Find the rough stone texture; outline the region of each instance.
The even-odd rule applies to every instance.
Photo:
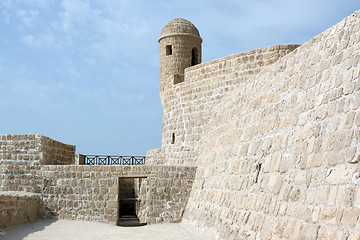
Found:
[[[238,83],[237,88],[217,101],[211,109],[208,122],[202,131],[200,151],[197,160],[198,167],[189,202],[184,215],[184,221],[197,226],[211,239],[354,239],[358,236],[360,210],[359,199],[360,112],[359,108],[360,86],[359,74],[360,32],[360,12],[358,11],[334,26],[280,59],[273,65],[263,68],[260,73],[251,78]],[[185,82],[192,82],[196,77],[190,74],[191,68],[185,78]],[[229,65],[224,71],[234,72],[236,66]],[[202,69],[206,75],[206,65],[199,65],[194,68]],[[180,110],[178,118],[186,118]],[[228,81],[236,79],[234,74]],[[209,82],[217,79],[209,77]]]
[[[144,179],[139,195],[141,202],[138,216],[142,222],[150,223],[173,222],[180,222],[189,197],[192,184],[196,171],[196,167],[172,166],[102,166],[86,166],[82,165],[78,166],[52,166],[48,165],[42,167],[44,179],[43,198],[44,203],[51,212],[62,219],[87,220],[111,223],[116,224],[118,220],[119,188],[119,177],[127,177],[140,178]]]
[[[0,135],[0,163],[1,167],[0,172],[0,191],[22,191],[40,193],[42,182],[41,165],[46,164],[52,164],[56,165],[67,164],[73,164],[75,157],[75,146],[64,144],[41,135],[13,135],[10,134],[6,135]]]
[[[74,163],[76,146],[75,146],[62,143],[41,135],[37,134],[24,134],[20,135],[14,134],[8,134],[4,135],[0,135],[0,160],[35,160],[41,164],[52,165],[59,165],[72,164]]]
[[[40,199],[39,195],[25,192],[0,192],[0,228],[10,227],[14,225],[21,224],[34,220],[37,218],[42,216],[41,205]]]
[[[76,153],[75,156],[75,163],[73,164],[78,165],[85,165],[85,155]]]
[[[222,97],[229,94],[235,87],[246,83],[263,68],[274,63],[281,57],[297,48],[299,45],[278,45],[236,54],[191,67],[185,69],[185,81],[174,85],[168,76],[177,72],[184,71],[185,66],[181,66],[174,70],[173,64],[179,64],[185,61],[183,55],[177,56],[175,49],[172,56],[166,56],[164,52],[165,44],[160,43],[160,95],[162,99],[163,111],[162,145],[160,149],[154,149],[147,152],[147,162],[150,164],[173,164],[196,165],[196,160],[199,153],[199,149],[202,144],[201,136],[212,112],[212,108],[219,100]],[[187,52],[191,52],[191,47],[194,41],[190,39],[181,39],[169,37],[167,41],[171,41],[175,45],[179,45],[187,48]],[[186,50],[181,49],[181,53]],[[174,143],[172,142],[174,133]]]
[[[360,143],[360,65],[360,10],[300,47],[296,45],[278,45],[237,54],[190,67],[194,59],[193,48],[199,50],[196,61],[201,62],[201,39],[196,28],[187,20],[175,19],[166,26],[160,38],[160,95],[164,109],[162,141],[161,149],[148,150],[146,166],[84,166],[80,154],[76,162],[81,165],[44,165],[40,163],[61,164],[73,164],[72,148],[60,152],[59,158],[56,149],[64,145],[41,141],[41,135],[1,135],[0,155],[1,167],[0,190],[22,190],[41,193],[45,207],[59,217],[67,219],[81,219],[114,223],[118,221],[119,178],[132,177],[138,179],[139,183],[135,197],[140,199],[138,215],[142,222],[153,223],[183,221],[197,227],[207,239],[358,239],[360,223]]]
[[[144,223],[177,222],[181,221],[190,193],[193,180],[195,176],[196,167],[176,166],[153,166],[149,165],[129,166],[104,166],[64,165],[75,162],[75,146],[63,144],[39,135],[0,135],[1,143],[1,160],[0,194],[4,191],[22,191],[39,193],[43,201],[41,206],[48,215],[54,215],[64,219],[79,219],[106,222],[116,224],[119,217],[119,194],[126,192],[132,187],[136,191],[134,196],[140,200],[137,207],[138,216]],[[119,177],[126,178],[135,178],[128,183],[119,187]],[[83,164],[81,160],[77,160],[77,164]],[[79,153],[77,159],[83,158]],[[138,187],[134,188],[135,183]]]
[[[39,163],[46,165],[65,165],[74,164],[76,147],[75,146],[66,144],[56,141],[44,136],[40,136],[41,142],[42,161]]]
[[[184,78],[184,69],[193,65],[192,60],[192,50],[196,49],[197,53],[196,60],[197,63],[201,63],[201,44],[202,40],[196,27],[190,22],[184,19],[178,18],[170,21],[164,28],[159,38],[160,52],[160,95],[163,106],[167,101],[167,97],[168,91],[172,89],[174,84],[178,84],[182,82]],[[168,47],[171,47],[171,53],[168,52]]]

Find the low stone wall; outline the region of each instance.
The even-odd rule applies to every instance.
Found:
[[[0,135],[0,160],[24,160],[35,161],[42,164],[49,165],[63,165],[74,164],[75,158],[75,154],[76,146],[66,144],[59,142],[47,137],[37,134],[24,134],[20,135],[14,134],[7,134],[5,135]]]
[[[22,224],[36,219],[42,216],[41,203],[39,195],[25,192],[0,192],[0,228],[4,228],[19,224]]]
[[[0,160],[0,191],[23,191],[37,193],[41,192],[42,183],[41,168],[38,161],[34,160]]]
[[[40,161],[41,159],[40,151],[41,145],[41,135],[29,134],[20,135],[10,134],[0,135],[0,160],[19,160]]]
[[[190,193],[193,180],[195,176],[196,167],[170,166],[150,166],[145,165],[139,166],[89,166],[83,165],[57,166],[45,165],[43,169],[44,182],[43,195],[44,205],[54,214],[63,219],[75,219],[96,221],[117,224],[119,216],[119,177],[126,177],[143,178],[139,196],[140,201],[139,217],[142,222],[152,223],[169,222],[177,222],[181,221],[183,212],[187,203]]]
[[[75,146],[64,144],[41,135],[37,134],[30,134],[18,135],[9,134],[5,135],[0,135],[0,163],[1,167],[0,172],[0,191],[22,191],[40,193],[43,182],[41,167],[44,164],[53,164],[57,165],[62,164],[73,164],[75,157]]]
[[[126,177],[142,179],[134,181],[139,185],[135,196],[140,199],[137,210],[138,216],[143,222],[151,223],[168,222],[180,222],[186,205],[190,192],[196,169],[195,167],[173,166],[153,166],[149,165],[135,166],[84,166],[83,156],[78,155],[76,163],[81,165],[63,165],[75,163],[75,146],[64,144],[40,135],[0,135],[0,191],[23,191],[42,194],[44,206],[51,213],[60,218],[69,219],[78,219],[105,222],[116,224],[119,216],[119,177]]]
[[[76,146],[65,144],[54,140],[44,136],[39,137],[41,140],[40,145],[41,143],[41,148],[40,150],[42,154],[42,159],[41,164],[48,165],[65,165],[74,164],[75,162],[75,156]]]

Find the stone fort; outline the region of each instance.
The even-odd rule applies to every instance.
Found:
[[[360,10],[302,45],[277,45],[235,54],[201,64],[201,47],[202,39],[196,27],[189,21],[179,18],[170,21],[164,28],[158,40],[160,47],[160,96],[163,108],[163,122],[161,148],[147,151],[146,164],[108,164],[104,161],[94,165],[86,164],[84,155],[77,154],[75,146],[64,144],[40,135],[0,135],[0,227],[6,227],[42,217],[56,216],[61,219],[76,219],[119,224],[123,210],[121,200],[129,198],[135,199],[134,209],[137,218],[144,223],[184,222],[193,226],[207,239],[360,239],[360,78]]]

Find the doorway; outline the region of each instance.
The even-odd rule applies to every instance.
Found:
[[[144,185],[146,177],[119,177],[119,194],[118,198],[119,202],[118,213],[118,226],[142,226],[147,224],[143,217],[140,217],[144,214],[145,208],[144,210],[146,194],[146,189]]]

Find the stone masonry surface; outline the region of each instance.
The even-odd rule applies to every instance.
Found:
[[[98,221],[116,224],[119,217],[119,196],[130,191],[131,184],[136,185],[135,197],[139,199],[136,213],[142,222],[153,223],[182,221],[195,227],[208,239],[325,239],[360,240],[360,86],[360,11],[358,11],[303,45],[276,45],[233,55],[201,64],[201,38],[199,32],[193,24],[183,19],[174,19],[165,26],[159,38],[160,50],[160,96],[164,111],[161,149],[148,150],[146,166],[83,166],[83,155],[79,154],[75,162],[75,147],[57,142],[40,135],[0,135],[0,191],[23,191],[37,193],[41,198],[42,208],[60,218]],[[4,203],[1,214],[14,212],[11,204]],[[6,195],[0,193],[0,201],[11,201]]]
[[[262,68],[275,62],[281,57],[297,48],[299,45],[278,45],[232,55],[185,69],[185,81],[175,85],[171,88],[167,87],[167,91],[163,93],[163,116],[162,145],[161,149],[150,150],[147,154],[147,161],[151,164],[178,164],[191,165],[195,166],[197,157],[201,144],[201,136],[212,112],[211,109],[221,97],[230,93],[232,89],[241,84],[248,81],[252,76],[259,73]],[[171,141],[171,135],[174,134],[176,139],[174,144]]]
[[[26,192],[2,191],[0,194],[0,228],[9,227],[13,225],[22,224],[35,219],[42,216],[40,198],[38,194],[35,194]]]
[[[1,174],[0,183],[3,205],[2,213],[9,213],[9,217],[16,218],[17,206],[21,206],[20,201],[27,201],[27,196],[19,197],[22,191],[38,193],[37,197],[41,197],[41,209],[45,209],[41,215],[48,216],[54,215],[61,219],[76,219],[98,221],[117,224],[119,217],[119,194],[127,190],[119,187],[119,177],[133,178],[141,182],[141,186],[138,190],[139,205],[137,209],[138,217],[144,222],[150,223],[171,222],[180,222],[190,193],[193,180],[195,176],[196,167],[176,166],[154,166],[150,165],[128,166],[105,166],[67,165],[75,162],[75,146],[63,144],[41,135],[0,135],[1,143],[0,148]],[[23,216],[18,216],[19,222],[10,220],[15,223],[22,223]],[[11,191],[15,197],[5,191]],[[11,208],[13,200],[16,206]]]
[[[212,239],[360,239],[360,193],[359,188],[360,162],[360,82],[359,78],[360,68],[359,62],[360,48],[360,12],[358,11],[341,22],[285,56],[274,64],[265,68],[252,79],[240,83],[237,88],[214,105],[200,140],[202,144],[197,163],[198,168],[191,194],[184,216],[184,221],[195,225]]]
[[[173,166],[89,166],[80,165],[78,166],[73,165],[69,166],[43,166],[44,185],[42,197],[45,205],[56,215],[62,219],[72,219],[98,221],[116,224],[118,219],[118,209],[119,183],[119,177],[125,177],[144,178],[142,189],[140,196],[141,204],[138,216],[142,222],[152,223],[171,222],[180,222],[189,196],[196,169],[195,167]]]
[[[41,173],[41,165],[46,164],[54,164],[58,165],[65,164],[71,164],[74,162],[76,146],[64,144],[41,135],[13,135],[10,134],[6,135],[0,135],[0,163],[1,167],[0,172],[0,191],[23,191],[40,193],[42,182]]]

